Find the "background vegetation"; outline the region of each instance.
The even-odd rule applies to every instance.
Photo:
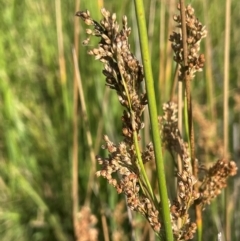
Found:
[[[92,175],[97,168],[93,157],[101,151],[102,136],[106,132],[113,140],[120,140],[121,110],[115,95],[104,87],[104,78],[101,74],[102,66],[87,54],[87,48],[80,43],[86,38],[85,27],[74,15],[77,10],[88,9],[95,19],[100,19],[100,8],[104,6],[111,11],[116,12],[119,20],[123,14],[128,16],[129,24],[132,28],[132,48],[136,55],[140,56],[136,22],[133,1],[88,0],[76,1],[54,1],[40,0],[6,1],[0,0],[0,148],[0,241],[74,240],[73,211],[85,205],[90,207],[92,212],[98,219],[99,240],[130,240],[131,230],[123,197],[118,195],[101,179],[95,180]],[[206,59],[205,69],[192,84],[192,92],[197,104],[195,108],[197,157],[202,164],[208,165],[222,156],[223,122],[223,104],[225,1],[221,0],[195,0],[188,2],[193,5],[200,19],[207,26],[208,36],[203,42]],[[145,3],[154,78],[156,82],[156,92],[162,92],[158,100],[160,113],[162,103],[169,100],[172,88],[175,64],[172,59],[172,52],[168,38],[174,27],[172,16],[176,11],[176,1],[166,1],[152,0]],[[240,74],[239,70],[240,54],[240,33],[239,29],[240,15],[240,1],[232,0],[231,9],[229,88],[229,151],[233,159],[239,164],[240,150]],[[240,240],[240,205],[237,199],[239,194],[240,178],[236,177],[231,184],[227,206],[222,197],[218,198],[214,205],[204,211],[204,240],[217,240],[217,233],[224,229],[224,212],[230,217],[231,240]],[[136,240],[154,240],[154,236],[140,217],[135,217]],[[74,75],[73,49],[77,53],[86,107],[86,112],[83,101],[77,97],[78,89]],[[172,178],[169,155],[165,155],[168,175]],[[72,189],[72,183],[76,184],[76,179],[79,186],[77,196]],[[144,138],[148,143],[150,133],[146,127]]]

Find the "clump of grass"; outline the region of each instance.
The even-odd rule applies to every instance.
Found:
[[[93,28],[85,30],[89,36],[95,36],[100,38],[99,45],[88,52],[104,64],[103,74],[106,78],[106,85],[116,91],[120,103],[124,108],[122,116],[122,130],[123,140],[117,144],[105,134],[103,148],[109,152],[108,157],[96,156],[102,170],[97,171],[95,175],[104,177],[119,193],[125,194],[127,204],[130,209],[140,213],[145,217],[156,234],[163,240],[186,240],[192,239],[198,227],[198,237],[201,237],[202,224],[201,213],[204,207],[211,202],[227,185],[228,177],[235,175],[237,171],[236,162],[221,158],[209,168],[204,168],[204,173],[200,178],[198,161],[195,155],[195,141],[194,137],[191,89],[191,83],[195,77],[195,73],[202,70],[205,60],[204,55],[200,52],[200,43],[207,33],[204,26],[195,15],[194,10],[190,5],[184,7],[184,2],[180,1],[178,8],[180,14],[173,17],[181,32],[173,32],[170,39],[174,53],[174,59],[179,66],[178,81],[184,83],[186,98],[186,114],[187,118],[186,129],[188,142],[184,142],[178,123],[177,104],[169,101],[163,105],[163,114],[159,119],[159,133],[161,133],[161,145],[152,144],[151,142],[141,150],[139,142],[141,138],[141,130],[145,127],[142,118],[144,109],[149,103],[151,98],[141,85],[144,80],[146,65],[142,66],[131,51],[128,41],[131,30],[128,26],[127,17],[122,17],[122,28],[116,20],[116,14],[112,14],[103,7],[102,11],[103,19],[99,22],[92,19],[89,10],[81,11],[76,13],[87,25]],[[155,193],[147,175],[144,164],[155,161],[157,167],[161,161],[156,155],[157,148],[162,153],[162,147],[168,149],[174,158],[178,156],[180,161],[176,167],[177,190],[175,200],[169,200],[162,188],[167,188],[161,172],[157,173],[160,187],[159,193]],[[196,215],[195,220],[189,214],[191,209],[195,210]],[[86,45],[90,41],[90,37],[83,41]],[[140,10],[136,7],[138,15]],[[170,218],[170,223],[166,217]]]

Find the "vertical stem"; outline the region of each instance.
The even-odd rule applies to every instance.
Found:
[[[191,156],[193,167],[193,174],[196,176],[194,172],[196,164],[195,162],[194,143],[194,137],[193,126],[192,115],[191,96],[190,81],[190,77],[188,74],[186,69],[185,71],[185,87],[187,102],[188,121],[189,129],[190,140]],[[185,15],[185,4],[184,0],[180,0],[180,4],[181,22],[182,36],[183,46],[183,50],[184,66],[187,70],[188,63],[187,56],[188,58],[187,41],[187,33]]]
[[[156,7],[156,0],[152,0],[150,1],[149,16],[148,30],[149,44],[149,50],[150,56],[152,56],[152,52],[153,38],[155,26],[154,23],[155,19]]]
[[[108,226],[105,214],[102,212],[101,215],[101,220],[103,231],[104,241],[110,241]]]
[[[224,156],[227,156],[228,150],[228,146],[229,142],[228,133],[229,132],[228,127],[228,119],[229,113],[228,102],[229,82],[229,59],[230,39],[230,10],[231,12],[230,8],[231,0],[226,0],[226,14],[225,25],[226,23],[225,30],[225,40],[224,59],[224,118]]]
[[[165,65],[164,70],[165,86],[164,84],[165,92],[165,98],[161,98],[165,101],[169,96],[171,92],[172,84],[171,80],[172,78],[173,66],[172,49],[171,45],[169,41],[167,41],[167,45],[165,41]],[[167,38],[169,38],[169,37],[173,31],[173,20],[172,16],[174,16],[176,9],[176,4],[175,0],[167,0],[169,1],[164,1],[166,6],[164,7],[167,9],[168,13],[169,16],[167,21],[165,17],[163,24],[165,24],[167,29],[166,33]],[[160,34],[162,34],[161,31]]]
[[[182,81],[178,81],[179,64],[178,63],[176,67],[175,80],[174,81],[178,83],[178,128],[182,134],[183,126],[183,115],[182,111],[183,107],[183,85]],[[177,156],[177,164],[178,172],[181,173],[182,173],[182,160],[179,154]],[[181,203],[181,200],[179,195],[180,193],[180,191],[177,184],[177,177],[176,180],[176,185],[177,195],[179,203]],[[179,229],[182,225],[182,219],[180,218],[178,218],[178,227]]]
[[[72,200],[73,210],[72,208],[73,216],[73,221],[75,238],[77,238],[77,233],[78,233],[76,229],[77,227],[77,217],[79,201],[78,192],[78,90],[77,77],[75,72],[74,70],[74,74],[73,95],[73,148],[72,169]],[[78,53],[79,47],[79,22],[77,18],[75,18],[74,23],[74,46],[77,53]],[[75,5],[75,12],[77,11],[80,5],[80,0],[76,0]],[[78,60],[77,56],[76,57]]]
[[[144,70],[145,74],[147,95],[148,95],[149,108],[153,139],[154,149],[155,154],[157,171],[159,192],[161,200],[161,208],[165,233],[166,241],[173,241],[173,237],[171,224],[169,204],[165,176],[163,160],[160,135],[158,126],[157,115],[156,100],[152,73],[151,64],[148,48],[148,39],[146,25],[143,3],[143,0],[135,0],[135,6],[137,18],[139,33],[142,57]]]
[[[224,156],[225,158],[228,154],[229,139],[228,135],[229,131],[228,124],[229,108],[228,104],[229,80],[229,65],[230,37],[230,31],[231,17],[230,19],[231,11],[231,0],[226,0],[226,4],[225,25],[225,39],[224,60],[224,101],[223,99],[224,105],[224,114],[223,118],[224,126]],[[227,205],[228,207],[228,189],[227,187],[224,193],[225,199],[225,240],[227,241],[231,240],[230,223],[229,215]]]
[[[161,56],[160,60],[159,61],[159,74],[158,78],[159,84],[159,92],[164,93],[162,89],[166,84],[166,80],[165,75],[166,77],[165,64],[166,55],[165,48],[165,36],[166,24],[165,22],[166,8],[165,4],[166,5],[165,1],[160,1],[160,17],[159,21],[160,26],[159,37],[159,56]],[[159,99],[161,104],[165,96],[160,95],[162,96]]]
[[[178,85],[178,128],[182,134],[183,124],[182,122],[183,118],[183,112],[182,114],[183,106],[183,86],[182,81],[178,81],[177,79]],[[178,156],[178,172],[182,173],[182,161],[179,155]],[[177,64],[176,69],[177,74],[179,70],[179,65]]]
[[[73,50],[73,60],[75,71],[77,81],[78,89],[79,96],[82,109],[82,115],[83,121],[85,125],[85,129],[87,142],[90,152],[91,168],[89,176],[87,191],[87,193],[85,199],[85,205],[89,205],[90,203],[90,199],[91,191],[94,191],[96,194],[98,191],[98,187],[94,185],[94,174],[96,170],[96,164],[94,152],[93,147],[93,143],[91,133],[89,127],[89,120],[88,118],[86,105],[81,78],[79,67],[78,68],[79,65],[77,61],[76,52],[74,48]]]
[[[182,114],[183,106],[183,85],[181,81],[177,81],[178,83],[178,128],[182,134],[183,124],[183,112]],[[177,156],[178,161],[177,159],[178,167],[178,172],[182,173],[182,161],[180,155]],[[179,69],[179,66],[177,63],[176,69],[177,73]]]
[[[212,50],[213,48],[211,42],[211,34],[212,33],[208,32],[208,36],[205,41],[206,41],[205,50],[205,56],[206,60],[205,65],[206,75],[205,80],[206,78],[207,94],[208,103],[209,108],[209,112],[210,120],[214,122],[216,121],[216,111],[214,97],[215,96],[214,91],[213,77],[212,68],[213,70],[212,63],[212,59],[211,61],[212,54]],[[208,25],[209,27],[208,13],[209,1],[205,0],[203,1],[204,21],[207,27]]]
[[[185,10],[185,4],[184,0],[179,0],[180,4],[181,22],[182,35],[183,47],[184,67],[186,68],[184,77],[185,79],[185,86],[187,102],[187,110],[188,118],[189,134],[190,144],[191,156],[193,172],[194,177],[198,177],[198,166],[197,162],[195,158],[194,134],[193,124],[192,109],[191,95],[190,82],[190,77],[188,73],[187,74],[188,61],[187,56],[188,58],[187,39],[187,31],[186,27]],[[198,229],[198,241],[202,241],[202,214],[201,209],[199,205],[196,205],[195,208],[196,221]],[[198,192],[198,188],[197,185],[194,185],[194,189]]]
[[[57,31],[58,51],[58,55],[59,69],[59,73],[61,82],[62,92],[63,101],[66,113],[67,118],[70,118],[70,113],[69,106],[67,89],[66,84],[67,77],[66,68],[66,64],[64,54],[64,43],[63,38],[62,23],[61,4],[61,0],[55,0],[55,4],[56,20]]]
[[[191,94],[190,85],[190,78],[186,69],[185,71],[185,87],[187,102],[188,120],[190,134],[191,150],[191,156],[192,160],[194,157],[194,153],[192,149],[193,147],[194,149],[194,143],[192,143],[192,137],[193,133],[192,128],[192,120],[191,101]],[[188,62],[187,57],[188,56],[187,43],[187,32],[186,28],[185,11],[185,5],[184,0],[180,0],[180,4],[181,22],[182,36],[183,46],[183,50],[184,66],[187,70]]]
[[[59,65],[60,71],[60,75],[61,83],[64,84],[65,84],[66,80],[66,70],[64,54],[63,34],[62,29],[62,23],[61,6],[61,0],[55,0],[55,1],[56,19],[58,43]]]

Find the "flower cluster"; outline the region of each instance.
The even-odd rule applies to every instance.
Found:
[[[197,183],[197,179],[193,176],[191,168],[191,160],[187,144],[183,140],[178,129],[177,124],[178,119],[177,116],[177,105],[172,102],[168,102],[163,105],[163,109],[164,113],[162,118],[159,119],[161,127],[162,139],[165,146],[169,151],[177,153],[181,159],[182,165],[181,171],[179,167],[177,174],[178,199],[174,201],[171,207],[172,226],[174,234],[177,240],[187,240],[192,239],[194,234],[196,231],[196,224],[190,221],[188,213],[190,207],[194,202],[195,200],[199,198],[199,194],[194,190],[193,186]],[[179,228],[178,222],[181,218],[181,225]]]
[[[142,113],[147,103],[146,94],[141,92],[140,85],[144,78],[143,67],[135,57],[130,50],[130,46],[128,42],[128,37],[131,31],[127,24],[127,16],[122,17],[122,30],[116,20],[116,14],[110,14],[110,12],[103,8],[101,11],[103,18],[99,23],[91,18],[89,11],[85,11],[77,12],[76,15],[82,18],[87,25],[93,26],[93,30],[89,29],[85,32],[89,35],[100,37],[98,47],[91,50],[88,53],[105,64],[103,72],[106,78],[106,85],[117,92],[120,104],[125,107],[122,117],[122,133],[124,137],[123,141],[117,144],[113,143],[106,134],[104,137],[105,145],[101,146],[109,152],[108,158],[97,157],[98,162],[101,166],[101,170],[97,171],[96,175],[106,178],[111,185],[115,187],[118,193],[124,193],[127,201],[129,208],[142,214],[148,221],[153,229],[159,233],[161,225],[160,222],[160,215],[156,207],[156,203],[148,188],[140,170],[139,163],[139,157],[144,164],[155,159],[152,142],[148,144],[145,151],[137,153],[136,147],[140,138],[139,132],[144,126],[141,120]],[[90,38],[83,42],[88,43]]]
[[[123,135],[131,142],[133,130],[139,131],[143,126],[139,117],[141,116],[146,104],[146,94],[140,93],[140,85],[144,78],[143,71],[143,67],[131,52],[128,40],[131,30],[128,26],[126,15],[122,19],[122,30],[116,20],[116,15],[115,13],[111,15],[110,12],[103,8],[101,11],[103,18],[99,23],[92,19],[88,10],[77,12],[76,15],[82,18],[87,25],[92,25],[94,29],[87,29],[86,31],[88,35],[99,37],[100,41],[97,48],[92,49],[88,52],[90,55],[94,55],[96,60],[99,60],[105,64],[103,73],[106,77],[106,84],[111,88],[116,90],[120,103],[128,110],[123,113]]]
[[[177,118],[177,105],[173,102],[163,103],[163,111],[164,115],[163,116],[159,118],[159,122],[162,129],[162,139],[163,143],[166,147],[168,150],[169,148],[170,152],[176,143],[175,139],[174,138],[179,135],[178,125]]]
[[[95,227],[95,226],[97,223],[97,218],[92,214],[90,209],[88,208],[90,207],[83,206],[78,214],[78,223],[77,223],[75,228],[76,230],[76,240],[79,241],[87,241],[85,240],[93,241],[97,241],[98,239],[98,231]]]
[[[200,197],[199,201],[200,201],[202,205],[209,204],[215,198],[220,194],[223,188],[226,188],[227,184],[227,179],[231,176],[237,175],[236,174],[238,169],[236,163],[233,161],[229,161],[225,159],[221,159],[216,162],[207,172],[207,174],[202,183],[200,187]]]
[[[185,68],[184,62],[183,51],[183,46],[182,33],[173,32],[170,36],[170,40],[172,43],[172,48],[175,54],[174,59],[176,62],[180,64],[180,70],[179,79],[183,81],[185,70],[192,80],[196,71],[202,71],[203,65],[204,67],[205,59],[204,54],[199,54],[200,47],[200,43],[203,38],[206,37],[207,32],[202,24],[194,14],[194,10],[189,4],[185,10],[186,25],[187,33],[187,46],[188,50],[187,57],[188,64]],[[182,27],[181,20],[181,15],[174,15],[174,21],[176,21],[178,25],[176,25],[180,28]],[[178,8],[180,11],[180,7],[178,4]]]
[[[142,159],[144,163],[148,162],[152,161],[151,162],[155,160],[155,158],[153,144],[151,141],[146,147],[146,149],[143,153],[142,151]]]
[[[106,135],[104,138],[106,144],[102,147],[108,150],[109,154],[108,158],[97,157],[99,164],[102,165],[102,169],[96,173],[97,176],[101,176],[107,179],[109,183],[114,186],[119,194],[124,193],[126,197],[128,206],[131,209],[139,212],[147,218],[150,224],[155,231],[159,233],[161,225],[159,221],[159,214],[157,210],[150,199],[146,196],[140,193],[139,176],[139,171],[137,168],[136,163],[132,161],[134,157],[133,150],[129,149],[125,142],[121,142],[117,147],[113,142],[112,143]],[[115,172],[120,175],[116,175],[116,179],[114,176]]]
[[[200,205],[203,209],[206,204],[208,204],[221,193],[222,189],[227,186],[227,179],[231,176],[236,175],[238,169],[235,162],[222,159],[218,161],[210,168],[205,170],[205,175],[202,182],[198,182],[198,177],[193,176],[192,171],[191,160],[187,144],[183,140],[177,126],[177,105],[171,102],[163,104],[164,115],[159,119],[163,143],[170,152],[174,152],[179,155],[183,167],[177,171],[177,176],[178,197],[171,206],[172,227],[174,234],[177,240],[187,240],[192,239],[194,234],[196,231],[196,224],[190,221],[189,214],[189,210],[192,205]],[[181,226],[177,225],[181,219]],[[196,184],[198,188],[193,188]]]

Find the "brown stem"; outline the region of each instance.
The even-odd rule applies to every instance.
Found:
[[[226,157],[228,156],[229,136],[228,137],[229,129],[229,72],[230,45],[230,39],[231,17],[231,0],[227,0],[226,3],[225,27],[225,37],[224,58],[224,101],[223,99],[224,107],[224,114],[223,118],[224,128],[224,151],[223,156]],[[224,224],[225,238],[227,241],[231,240],[231,236],[230,217],[229,219],[230,214],[228,212],[229,209],[227,208],[229,200],[229,187],[227,187],[224,194],[225,204],[225,220]]]
[[[193,169],[193,173],[197,178],[197,170],[195,161],[194,140],[194,132],[193,128],[192,111],[191,95],[190,80],[190,76],[188,73],[187,69],[188,65],[188,61],[187,56],[188,58],[187,39],[187,31],[186,27],[185,10],[185,5],[184,0],[180,0],[180,4],[181,22],[182,32],[183,50],[183,54],[185,71],[184,75],[185,82],[185,86],[187,101],[188,121],[189,127],[190,133],[189,131],[190,138],[191,152],[191,156]]]
[[[195,159],[194,154],[194,141],[192,117],[191,97],[190,78],[190,77],[187,70],[188,66],[188,61],[187,57],[188,57],[187,37],[186,21],[185,16],[185,5],[184,0],[180,0],[180,4],[181,22],[182,32],[183,50],[183,54],[185,71],[184,76],[185,74],[184,80],[185,78],[185,88],[187,100],[187,104],[188,118],[190,134],[191,154],[192,161],[193,163]]]
[[[185,90],[186,92],[187,104],[188,120],[190,141],[191,153],[191,157],[193,172],[193,174],[196,178],[198,175],[198,165],[195,156],[194,135],[193,122],[192,111],[191,90],[190,81],[190,76],[188,72],[188,57],[187,36],[187,32],[185,14],[185,4],[184,0],[180,0],[180,2],[181,24],[182,31],[183,51],[184,65],[185,71],[184,69]],[[196,221],[198,228],[198,238],[201,237],[202,221],[202,215],[200,206],[196,205],[195,207]],[[194,188],[197,192],[198,186],[194,184]]]
[[[75,237],[77,240],[78,235],[77,226],[77,216],[79,204],[78,187],[78,89],[77,78],[76,74],[74,74],[73,95],[73,110],[74,108],[73,115],[73,148],[72,169],[72,202],[73,208],[72,210],[74,230]],[[78,52],[79,46],[79,23],[78,19],[75,19],[74,24],[74,45],[76,52]],[[77,10],[80,4],[80,0],[76,0],[75,5],[75,9]]]

